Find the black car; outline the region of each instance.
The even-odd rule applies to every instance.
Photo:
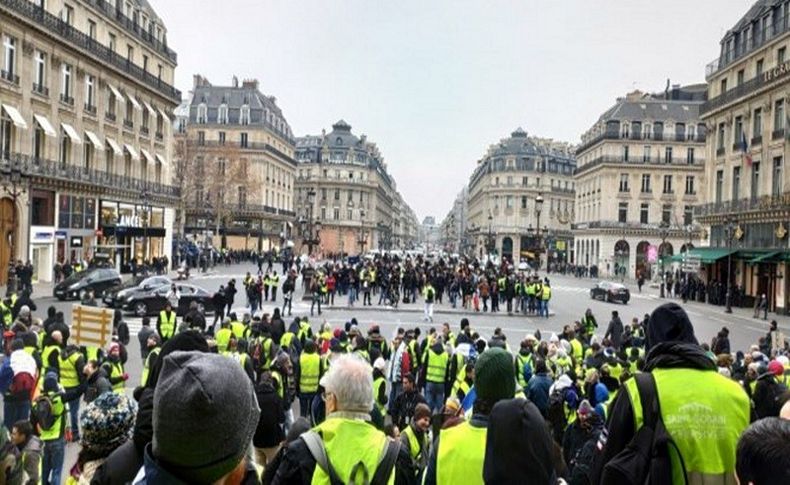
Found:
[[[605,281],[601,281],[594,286],[590,291],[591,298],[603,301],[612,302],[620,302],[626,305],[630,299],[630,292],[624,285],[617,283]]]
[[[155,276],[138,276],[118,286],[108,289],[104,294],[102,301],[108,306],[112,308],[121,307],[124,301],[133,295],[142,292],[147,292],[160,287],[160,286],[173,284],[171,280],[165,276],[153,275]]]
[[[126,298],[122,305],[123,310],[133,313],[138,316],[156,316],[164,309],[167,302],[167,296],[171,289],[171,285],[164,285],[152,290],[139,292]],[[206,313],[213,312],[214,308],[212,302],[212,294],[205,290],[195,286],[183,284],[176,285],[180,296],[176,311],[177,315],[184,315],[188,312],[190,305],[193,301],[198,303],[198,308],[203,310]]]
[[[122,280],[120,274],[115,269],[109,268],[104,268],[94,267],[72,274],[66,278],[55,286],[53,290],[53,295],[60,300],[72,299],[80,299],[86,291],[93,290],[95,297],[100,298],[106,290],[121,284]]]

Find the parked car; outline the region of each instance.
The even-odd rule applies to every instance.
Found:
[[[81,298],[85,292],[92,290],[97,298],[101,298],[105,291],[122,283],[121,275],[115,269],[107,268],[92,267],[80,272],[74,273],[56,285],[53,290],[53,295],[60,300],[72,299],[72,300]]]
[[[156,316],[164,309],[167,302],[166,296],[171,289],[171,285],[166,285],[146,291],[141,291],[127,297],[122,306],[122,310],[134,313],[137,316]],[[176,310],[177,315],[182,316],[188,312],[190,304],[194,301],[198,303],[198,308],[203,310],[206,314],[214,311],[212,300],[212,293],[196,286],[184,284],[178,284],[177,286],[180,296]]]
[[[617,283],[605,281],[600,281],[590,291],[590,298],[608,302],[620,302],[626,305],[630,299],[630,292],[624,285]]]
[[[112,308],[120,307],[128,297],[139,292],[146,292],[157,288],[164,285],[170,285],[172,282],[169,277],[156,275],[154,276],[138,276],[126,282],[114,287],[108,289],[104,294],[102,301],[108,306]]]

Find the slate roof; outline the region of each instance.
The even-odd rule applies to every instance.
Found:
[[[686,86],[680,90],[690,99],[663,99],[664,93],[656,94],[647,94],[640,98],[625,97],[618,99],[616,103],[599,117],[599,121],[641,121],[645,120],[654,121],[670,120],[681,123],[699,122],[699,107],[704,100],[705,84]]]

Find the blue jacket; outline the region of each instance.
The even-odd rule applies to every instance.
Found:
[[[549,406],[549,391],[553,381],[546,373],[535,373],[527,384],[526,394],[528,399],[534,403],[544,417],[547,415]]]

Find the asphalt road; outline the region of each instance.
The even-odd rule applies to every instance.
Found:
[[[601,338],[613,311],[618,311],[623,322],[627,324],[635,317],[641,318],[669,299],[658,298],[658,289],[645,287],[640,294],[634,285],[628,285],[632,293],[631,301],[626,305],[591,300],[589,290],[596,281],[588,278],[577,278],[551,274],[550,278],[552,289],[550,308],[553,314],[548,319],[515,315],[467,312],[451,309],[447,302],[435,306],[433,323],[423,322],[423,305],[421,300],[414,304],[402,304],[396,309],[381,306],[363,307],[358,304],[352,308],[346,307],[346,297],[336,297],[336,307],[324,307],[323,315],[310,318],[314,329],[325,320],[337,328],[355,316],[363,330],[375,323],[381,327],[383,335],[391,337],[398,327],[410,328],[419,327],[425,332],[432,326],[440,327],[443,322],[449,322],[454,331],[458,330],[461,318],[469,318],[472,328],[484,336],[491,335],[498,326],[503,330],[512,348],[517,347],[519,341],[538,328],[546,339],[553,332],[560,332],[563,326],[581,318],[587,308],[592,310],[600,325],[599,332]],[[722,326],[728,326],[733,350],[746,349],[767,332],[769,321],[751,318],[751,309],[734,309],[734,314],[725,314],[724,308],[700,303],[683,303],[678,299],[673,299],[685,308],[694,326],[699,342],[709,342]],[[197,285],[212,293],[231,278],[235,278],[239,287],[247,271],[255,272],[257,268],[252,263],[218,267],[206,274],[194,274],[187,283]],[[134,387],[139,384],[142,365],[136,334],[141,325],[139,318],[128,315],[126,319],[132,334],[126,371],[131,375],[128,385],[129,396]],[[51,296],[51,288],[36,288],[34,295],[38,309],[36,316],[43,317],[51,304],[66,314],[69,322],[73,302],[59,302]],[[301,290],[298,288],[293,307],[293,316],[310,315],[310,303],[301,300]],[[64,476],[74,462],[79,446],[70,443],[67,448]],[[790,334],[790,322],[787,317],[778,317],[780,327]],[[237,296],[235,306],[241,309],[247,299],[241,291]],[[276,305],[267,301],[263,310],[270,313]]]

